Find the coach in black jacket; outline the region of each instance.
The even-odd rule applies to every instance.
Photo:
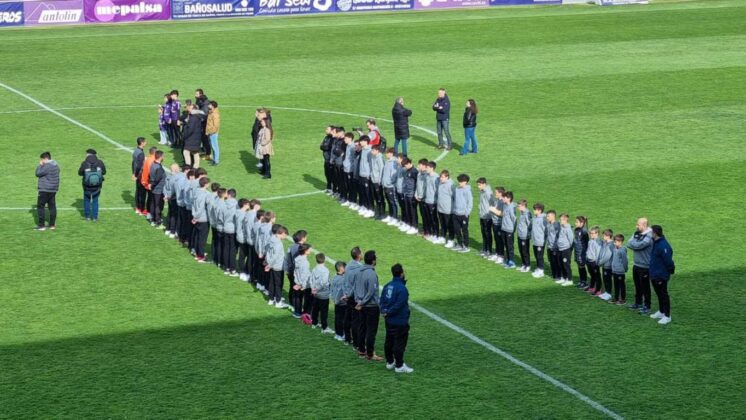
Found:
[[[84,214],[85,220],[89,220],[97,221],[98,217],[99,203],[99,197],[106,172],[106,168],[103,161],[99,160],[96,152],[93,148],[86,151],[86,157],[79,167],[78,175],[82,177],[82,181],[84,200]]]
[[[200,158],[199,154],[202,140],[202,122],[199,114],[200,112],[192,103],[187,106],[187,117],[184,123],[182,134],[183,136],[183,153],[185,164],[189,165],[193,168],[199,168],[199,164]]]
[[[404,107],[404,99],[398,96],[392,110],[392,116],[394,123],[395,140],[394,151],[395,156],[398,156],[400,141],[402,144],[402,153],[407,156],[408,153],[407,143],[410,135],[409,130],[409,118],[412,114],[411,110]]]

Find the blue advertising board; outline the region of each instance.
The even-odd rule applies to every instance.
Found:
[[[336,10],[340,12],[390,10],[407,10],[413,8],[413,0],[336,0]]]
[[[245,17],[254,15],[254,0],[172,0],[171,5],[171,17],[176,20],[185,19],[208,18],[233,17]]]
[[[20,26],[24,24],[24,6],[22,2],[10,2],[6,3],[0,3],[0,27],[13,26]]]
[[[335,0],[255,0],[255,15],[275,15],[298,14],[336,12]]]

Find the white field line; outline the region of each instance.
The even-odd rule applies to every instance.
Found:
[[[422,306],[410,300],[409,305],[414,309],[436,322],[467,338],[471,341],[496,354],[513,364],[524,369],[533,375],[551,384],[561,390],[570,394],[598,411],[611,418],[617,420],[623,420],[623,417],[594,400],[572,387],[543,372],[527,363],[520,360],[503,350],[459,326],[436,314]],[[326,255],[326,261],[333,265],[338,262]],[[320,253],[318,250],[311,249],[314,254]],[[382,289],[381,285],[378,289]]]
[[[45,106],[39,109],[27,109],[7,111],[0,111],[0,115],[5,114],[17,114],[35,112],[49,112],[69,110],[108,109],[154,108],[154,105],[103,105],[100,106],[61,107],[53,109]],[[292,107],[272,106],[266,106],[269,108],[289,111],[306,112],[349,116],[363,118],[371,118],[393,124],[392,120],[369,115],[336,111]],[[252,109],[259,107],[255,105],[221,105],[222,108]],[[410,124],[411,127],[417,129],[433,136],[437,136],[436,132],[432,130],[418,125]],[[12,91],[41,106],[39,102],[16,90],[10,90]],[[444,150],[439,156],[434,159],[437,162],[443,159],[449,152]],[[0,84],[7,89],[11,89],[7,85]]]

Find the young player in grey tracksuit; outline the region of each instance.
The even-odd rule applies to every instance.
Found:
[[[379,359],[374,350],[380,315],[379,298],[378,292],[379,288],[378,276],[375,271],[376,258],[374,251],[367,251],[365,255],[365,264],[360,268],[355,281],[355,299],[356,305],[355,309],[360,312],[362,319],[358,333],[360,335],[359,340],[360,347],[358,347],[359,355],[365,355],[368,360]]]
[[[495,242],[494,253],[490,260],[500,264],[504,263],[505,259],[505,248],[501,229],[502,221],[502,214],[505,204],[503,200],[503,194],[507,191],[502,187],[496,187],[493,196],[490,200],[490,206],[492,230],[492,236]]]
[[[597,262],[602,271],[602,276],[604,285],[604,289],[608,294],[614,294],[613,287],[612,259],[614,248],[613,237],[613,233],[609,228],[603,232],[603,241],[599,250]],[[613,299],[608,302],[610,303],[614,303]]]
[[[455,235],[458,244],[455,250],[462,252],[469,252],[469,216],[473,207],[473,196],[470,188],[468,184],[470,178],[465,174],[460,174],[457,178],[459,185],[455,190],[452,210],[453,212]]]
[[[225,265],[223,248],[224,240],[224,230],[221,221],[220,216],[224,210],[225,200],[227,194],[227,190],[223,188],[219,188],[216,194],[213,198],[211,210],[213,215],[211,222],[213,229],[213,236],[212,240],[213,246],[213,262],[221,269],[225,269]]]
[[[399,201],[397,198],[397,191],[396,186],[399,182],[398,178],[399,168],[396,157],[394,155],[393,150],[390,149],[386,151],[386,160],[383,167],[381,183],[386,201],[388,205],[388,218],[383,220],[393,225],[394,223],[399,217],[398,211],[399,207]]]
[[[238,204],[235,198],[236,191],[232,189],[227,192],[227,198],[221,211],[218,215],[219,219],[219,226],[223,226],[223,245],[222,245],[224,269],[225,274],[234,277],[239,277],[236,268],[236,233],[235,216],[238,209]]]
[[[564,212],[560,217],[560,230],[557,239],[557,248],[561,259],[560,263],[561,277],[563,281],[560,283],[564,286],[572,285],[572,278],[571,259],[573,247],[574,235],[573,229],[569,224],[569,216]]]
[[[425,192],[427,172],[427,159],[422,159],[418,162],[417,169],[417,175],[415,192],[414,196],[415,200],[415,217],[417,217],[418,211],[422,222],[423,232],[424,232],[429,223],[424,206],[424,202],[423,201]],[[418,227],[415,224],[414,227]]]
[[[437,195],[437,207],[440,231],[439,238],[441,244],[445,244],[448,249],[454,246],[453,242],[454,238],[454,230],[452,216],[452,209],[455,190],[453,182],[450,178],[450,174],[447,170],[443,170],[440,174]]]
[[[624,305],[626,301],[626,290],[625,275],[628,269],[628,260],[627,251],[623,244],[624,242],[624,236],[620,234],[616,234],[614,241],[614,245],[611,266],[614,282],[614,295],[613,299],[617,305]]]
[[[359,142],[362,148],[360,154],[358,171],[359,175],[360,189],[361,196],[360,205],[366,210],[373,210],[372,197],[373,198],[370,180],[371,172],[371,157],[370,155],[371,149],[368,144],[367,137],[364,136],[360,138]]]
[[[588,242],[585,259],[590,276],[590,284],[588,290],[598,296],[602,296],[602,289],[600,267],[598,261],[602,246],[602,242],[599,236],[600,227],[595,226],[590,229]]]
[[[514,234],[516,222],[515,205],[512,192],[507,191],[503,196],[504,207],[502,212],[501,233],[505,249],[505,268],[510,269],[515,268],[516,265],[514,259]]]
[[[425,211],[428,215],[429,224],[429,228],[426,235],[430,236],[430,240],[435,243],[438,235],[438,219],[436,205],[437,193],[437,189],[439,182],[439,176],[435,173],[436,163],[430,161],[427,165],[427,173],[425,181],[425,188],[423,200]]]
[[[561,261],[559,251],[557,245],[557,241],[560,229],[559,222],[556,221],[556,212],[553,210],[548,210],[546,217],[547,221],[546,236],[546,248],[549,253],[550,270],[552,275],[552,279],[559,283],[562,279],[561,274],[561,267],[560,269]]]
[[[531,224],[531,241],[533,245],[533,250],[536,261],[536,269],[533,275],[536,278],[540,278],[544,276],[544,252],[546,248],[547,228],[548,224],[544,212],[544,205],[541,203],[536,203],[533,205],[534,215]]]
[[[482,250],[479,254],[486,257],[491,257],[493,253],[492,242],[493,239],[492,220],[490,209],[491,205],[492,192],[492,188],[487,182],[485,178],[479,178],[477,181],[477,185],[479,193],[479,203],[478,210],[480,226],[480,230],[482,239]]]
[[[521,272],[529,272],[531,264],[530,257],[530,244],[531,214],[527,206],[527,201],[524,199],[519,202],[519,213],[520,213],[517,224],[516,232],[518,236],[519,252],[521,259]]]
[[[335,306],[335,318],[334,322],[335,328],[335,339],[338,341],[346,341],[344,325],[347,312],[347,300],[345,299],[344,288],[344,276],[346,265],[344,262],[340,261],[335,264],[336,276],[331,280],[330,289],[330,296]]]
[[[395,189],[397,202],[399,206],[399,214],[396,216],[399,221],[399,227],[406,223],[405,214],[404,187],[404,181],[407,174],[407,170],[404,166],[402,162],[405,156],[400,154],[396,157],[397,163]]]
[[[284,251],[282,242],[285,238],[287,234],[287,229],[280,225],[274,225],[272,228],[273,233],[268,241],[265,262],[266,260],[266,266],[265,270],[268,274],[269,282],[269,304],[273,304],[280,308],[287,307],[282,302],[283,275]]]
[[[377,146],[371,150],[370,159],[371,173],[370,177],[372,194],[373,199],[372,204],[374,212],[374,216],[376,220],[381,220],[384,218],[385,210],[385,204],[382,184],[382,180],[384,168],[384,163],[383,158]]]
[[[206,201],[209,199],[209,194],[206,190],[209,179],[203,177],[202,185],[203,183],[203,188],[198,190],[194,198],[194,202],[192,206],[191,214],[193,219],[188,222],[194,226],[194,232],[196,232],[195,247],[195,260],[202,263],[205,262],[205,246],[208,234],[208,221]]]
[[[359,350],[359,333],[361,319],[360,312],[355,309],[356,304],[355,297],[355,287],[356,277],[362,265],[360,262],[361,254],[358,248],[354,248],[351,254],[353,258],[347,263],[346,270],[344,274],[344,297],[346,295],[348,307],[344,325],[345,339],[347,343],[352,345],[355,350]],[[359,254],[354,254],[356,249]]]
[[[310,286],[313,295],[312,318],[312,326],[320,327],[324,334],[333,332],[328,327],[328,313],[330,294],[329,270],[325,266],[325,257],[323,253],[316,254],[317,266],[311,271],[310,282]]]
[[[301,244],[299,247],[298,255],[294,260],[294,283],[293,287],[297,292],[301,292],[305,298],[305,290],[310,290],[310,285],[311,275],[310,266],[308,260],[308,256],[310,252],[310,247],[306,244]],[[299,307],[297,300],[293,302],[295,312],[308,313],[304,308]],[[309,309],[312,308],[312,301],[309,302]]]

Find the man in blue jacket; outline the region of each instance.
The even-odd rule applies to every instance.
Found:
[[[439,144],[437,149],[442,149],[451,150],[452,146],[452,141],[449,129],[450,109],[450,100],[444,88],[440,88],[438,91],[438,96],[432,107],[434,112],[436,113],[436,123],[438,139]],[[444,143],[444,135],[446,140]]]
[[[663,228],[659,225],[651,226],[653,242],[650,259],[649,270],[651,282],[659,302],[659,310],[655,313],[651,315],[651,319],[659,319],[658,324],[665,325],[671,322],[670,305],[670,298],[667,288],[667,284],[671,276],[675,271],[675,265],[673,259],[673,250],[663,234]]]
[[[408,339],[410,311],[408,305],[408,299],[409,295],[402,265],[397,263],[390,268],[393,276],[392,281],[385,285],[381,294],[380,303],[381,312],[384,317],[386,329],[385,349],[386,369],[394,369],[396,373],[412,373],[413,369],[406,365],[403,358]]]

